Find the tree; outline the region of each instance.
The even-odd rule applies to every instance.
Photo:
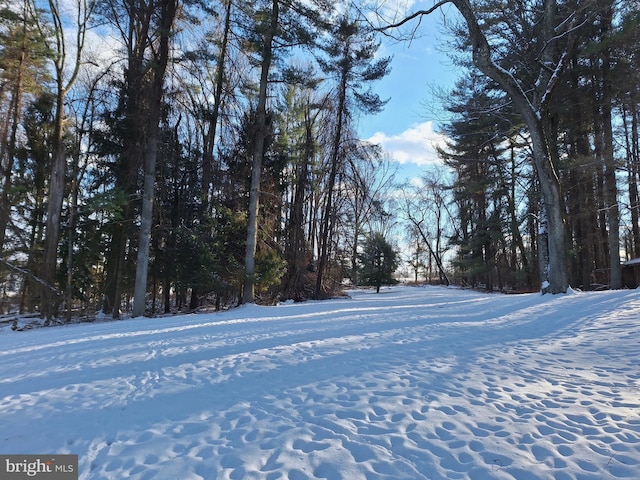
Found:
[[[231,32],[231,23],[234,0],[225,0],[224,5],[225,9],[222,36],[220,43],[218,56],[215,69],[215,73],[213,99],[213,104],[211,109],[205,113],[205,121],[202,158],[203,162],[202,168],[203,202],[204,206],[203,210],[203,214],[207,213],[210,200],[213,178],[214,147],[217,139],[218,126],[226,80],[226,65],[229,46],[229,39]]]
[[[412,227],[419,236],[422,241],[427,247],[430,257],[435,260],[439,274],[441,283],[442,283],[448,286],[450,282],[443,263],[440,253],[432,246],[431,241],[428,236],[424,222],[424,218],[418,218],[412,211],[412,207],[408,206],[406,210],[408,219],[411,223]],[[406,202],[409,206],[409,201]]]
[[[482,285],[491,292],[496,287],[522,287],[521,272],[528,269],[528,260],[519,228],[521,212],[516,207],[519,202],[517,196],[522,194],[517,187],[519,178],[523,183],[528,176],[518,164],[518,158],[527,156],[529,151],[517,143],[523,126],[502,93],[491,80],[472,69],[468,75],[460,79],[446,101],[446,108],[451,114],[451,120],[442,128],[448,139],[447,148],[439,151],[446,164],[453,169],[454,179],[452,189],[458,215],[458,228],[453,238],[458,250],[454,263],[458,270],[458,277],[471,286]],[[522,276],[529,278],[530,274],[526,272]]]
[[[18,204],[23,203],[16,196],[17,190],[14,184],[14,176],[18,173],[22,174],[25,170],[18,163],[18,155],[21,148],[21,129],[25,108],[43,94],[47,83],[50,77],[46,69],[48,47],[44,32],[38,27],[41,22],[42,10],[33,10],[33,3],[26,1],[9,5],[4,1],[0,10],[0,87],[0,111],[3,115],[0,119],[0,175],[2,179],[0,185],[0,251],[5,259],[10,249],[7,240],[7,231],[12,221],[12,212]],[[15,238],[18,233],[14,231],[10,238]]]
[[[75,52],[70,75],[66,79],[65,72],[68,67],[67,42],[65,35],[65,21],[59,2],[55,0],[48,0],[49,12],[53,26],[54,46],[52,50],[52,58],[55,75],[55,113],[54,128],[52,140],[52,150],[51,171],[49,181],[49,196],[47,206],[46,229],[43,261],[41,275],[43,281],[41,313],[48,323],[57,313],[59,299],[52,288],[54,284],[58,255],[58,248],[63,201],[65,196],[65,188],[67,168],[67,155],[64,134],[66,120],[65,107],[65,99],[76,80],[80,70],[82,53],[89,19],[92,11],[92,5],[85,0],[78,0],[76,7],[76,33]]]
[[[156,31],[154,35],[156,45],[148,45],[153,54],[148,66],[143,67],[150,69],[151,79],[148,83],[145,101],[148,109],[146,131],[144,157],[144,177],[142,197],[141,223],[139,237],[132,317],[140,316],[144,313],[146,304],[147,280],[149,264],[149,252],[151,237],[151,228],[153,221],[153,209],[156,172],[156,164],[159,151],[161,111],[164,87],[164,79],[170,56],[170,41],[172,34],[173,25],[177,12],[178,4],[177,0],[159,0],[155,7],[158,11]]]
[[[429,270],[425,271],[427,264],[427,260],[426,256],[430,257],[427,252],[427,249],[417,228],[409,228],[406,233],[406,239],[411,246],[411,250],[406,254],[405,261],[409,266],[413,273],[413,279],[414,283],[419,282],[419,273],[424,272],[424,276],[427,281],[431,278],[430,272]]]
[[[611,80],[613,64],[612,49],[609,44],[613,26],[613,19],[614,11],[612,2],[605,0],[598,2],[597,23],[600,27],[599,36],[601,46],[594,56],[593,62],[597,67],[594,82],[597,86],[596,121],[594,125],[596,154],[601,160],[604,178],[604,198],[607,215],[608,232],[609,268],[609,288],[614,289],[622,289],[622,275],[620,261],[620,219],[614,150],[612,118],[613,114],[613,93],[614,87]]]
[[[616,106],[631,90],[626,86],[635,84],[632,72],[627,70],[624,78],[620,75],[626,63],[620,47],[631,39],[621,15],[624,10],[623,4],[604,1],[594,3],[591,12],[592,21],[581,28],[566,73],[558,84],[558,89],[550,108],[559,150],[560,180],[563,185],[568,213],[567,223],[570,240],[571,283],[580,288],[619,288],[622,284],[620,260],[620,229],[626,218],[618,193],[624,191],[616,172],[623,163],[622,159],[633,157],[632,150],[624,151],[622,139],[616,139],[616,125],[625,113],[616,113]],[[637,219],[632,207],[629,212],[632,232]],[[629,194],[634,196],[634,182],[629,185]],[[629,173],[635,169],[630,163]]]
[[[345,201],[344,223],[350,227],[351,231],[347,233],[347,243],[350,242],[351,258],[350,273],[352,284],[357,286],[358,282],[357,253],[361,237],[368,222],[381,215],[385,215],[385,203],[394,187],[394,178],[395,170],[390,162],[383,158],[378,146],[362,142],[361,144],[356,143],[347,155],[345,173],[343,178]]]
[[[386,102],[370,90],[369,83],[382,78],[389,71],[390,57],[376,58],[376,54],[380,45],[373,37],[373,32],[366,31],[363,20],[359,18],[351,19],[349,11],[337,23],[328,42],[324,47],[326,58],[319,61],[324,73],[334,76],[336,84],[335,95],[335,119],[332,145],[328,162],[328,173],[324,195],[324,203],[319,235],[319,245],[316,290],[316,296],[321,296],[323,289],[323,282],[329,254],[329,244],[333,229],[333,213],[334,191],[339,171],[350,147],[346,134],[352,114],[356,111],[372,114],[380,111]]]
[[[39,266],[42,262],[42,250],[46,209],[47,185],[50,167],[51,133],[53,129],[55,101],[52,95],[45,91],[26,108],[23,124],[25,139],[24,145],[20,147],[15,178],[12,180],[14,192],[30,192],[30,195],[14,195],[15,207],[13,213],[11,233],[17,251],[26,257],[25,269],[30,274],[24,278],[21,287],[20,312],[33,311],[40,302],[42,288],[51,288],[50,284],[45,284],[39,276]],[[15,222],[25,223],[25,230],[21,231],[15,228]]]
[[[273,0],[263,5],[260,1],[255,11],[255,28],[249,33],[249,37],[259,52],[257,62],[260,68],[255,110],[254,137],[245,257],[245,280],[242,297],[243,303],[253,303],[255,299],[256,267],[256,257],[258,237],[258,223],[260,208],[260,187],[262,172],[262,161],[265,153],[267,137],[270,132],[269,117],[267,109],[268,92],[273,76],[272,68],[282,56],[295,46],[304,48],[311,45],[319,18],[322,16],[314,2],[307,4],[303,2],[283,2],[279,0]]]
[[[314,189],[312,173],[319,161],[322,151],[320,143],[323,114],[328,115],[326,97],[315,93],[313,85],[287,85],[276,127],[280,132],[278,141],[283,144],[283,149],[288,157],[288,167],[285,172],[284,227],[283,237],[284,249],[284,257],[287,263],[287,271],[283,278],[281,292],[282,298],[300,301],[313,296],[313,258],[310,234],[311,227],[314,223],[310,219],[313,208],[312,202]]]
[[[637,26],[639,15],[637,4],[629,2],[628,6],[622,8],[622,17],[619,36],[620,40],[614,44],[617,61],[614,66],[613,73],[615,77],[615,84],[621,87],[616,96],[617,106],[623,126],[623,134],[620,143],[624,145],[625,159],[624,165],[627,171],[626,180],[628,195],[628,206],[630,222],[625,240],[627,259],[640,257],[640,197],[638,185],[640,178],[640,114],[638,107],[640,103],[640,72],[637,68],[637,59],[640,42]]]
[[[127,269],[126,258],[128,240],[133,234],[131,227],[136,209],[142,208],[138,247],[140,255],[136,264],[136,316],[144,312],[144,298],[148,265],[149,232],[152,220],[155,174],[159,135],[159,124],[162,114],[162,97],[164,85],[164,77],[170,54],[169,44],[178,7],[177,0],[159,0],[148,3],[136,0],[113,0],[101,6],[101,13],[119,31],[126,54],[126,62],[122,78],[118,80],[119,95],[117,108],[112,112],[107,112],[105,121],[110,128],[102,142],[108,153],[116,158],[111,167],[114,180],[114,189],[128,198],[120,214],[121,220],[112,224],[110,252],[107,257],[107,272],[104,309],[115,318],[119,318],[124,274]],[[143,172],[142,195],[139,194],[139,175]],[[143,200],[139,206],[138,199]]]
[[[398,22],[384,27],[384,29],[396,28],[424,15],[429,14],[449,2],[454,5],[463,18],[466,28],[474,66],[503,89],[526,124],[532,148],[532,158],[542,196],[540,216],[539,249],[541,288],[542,293],[564,293],[568,287],[568,261],[563,198],[557,172],[557,148],[553,135],[552,120],[548,113],[551,99],[575,45],[575,34],[588,18],[590,5],[559,4],[554,0],[545,0],[538,5],[516,3],[496,6],[488,2],[485,9],[473,4],[468,0],[448,0],[439,2],[428,10],[420,10]],[[518,55],[521,62],[513,63],[513,55]]]
[[[365,285],[371,285],[376,287],[376,292],[379,293],[381,286],[395,283],[393,275],[399,265],[398,254],[387,241],[381,233],[374,233],[367,236],[359,256],[360,264],[360,276],[361,282]]]
[[[279,32],[280,24],[280,0],[272,0],[270,9],[261,13],[266,16],[267,21],[261,26],[264,32],[262,40],[262,45],[257,105],[255,113],[255,134],[251,177],[245,257],[245,280],[242,299],[244,303],[253,303],[255,292],[256,255],[258,232],[258,219],[260,204],[259,194],[262,170],[262,158],[264,154],[265,142],[268,133],[267,116],[267,92],[273,56],[273,43]]]

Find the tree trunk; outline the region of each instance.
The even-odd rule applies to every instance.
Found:
[[[157,144],[158,140],[157,135],[150,135],[149,141],[145,155],[145,169],[143,186],[141,219],[136,266],[134,293],[134,300],[132,313],[132,317],[143,316],[146,306],[146,297],[151,231],[153,220],[153,208],[155,183],[156,173],[155,175],[157,152]]]
[[[223,95],[225,78],[225,68],[231,23],[231,16],[233,4],[233,0],[226,0],[225,18],[223,36],[221,43],[216,72],[215,82],[215,88],[213,102],[213,110],[210,117],[205,135],[203,149],[203,171],[202,175],[203,215],[209,212],[211,204],[211,192],[213,181],[213,173],[214,151],[219,114]]]
[[[611,121],[611,106],[609,93],[604,92],[609,87],[603,83],[603,102],[600,119],[602,131],[601,156],[604,166],[604,197],[608,229],[607,233],[609,257],[609,269],[610,273],[609,284],[610,289],[622,289],[622,272],[620,260],[620,219],[617,195],[618,195],[615,161],[613,153],[613,137]]]
[[[255,257],[257,248],[258,228],[258,219],[260,204],[260,189],[262,165],[267,128],[267,115],[266,108],[268,84],[268,78],[272,62],[272,46],[277,31],[279,19],[279,0],[273,0],[269,29],[265,33],[263,49],[258,100],[256,110],[255,133],[249,203],[245,258],[245,278],[242,297],[243,303],[255,303]]]
[[[631,216],[631,248],[629,253],[632,258],[637,258],[640,254],[640,196],[638,192],[639,166],[640,158],[639,149],[638,120],[638,113],[636,108],[632,105],[630,113],[624,111],[622,116],[625,126],[626,136],[627,161],[626,165],[629,203],[629,208]],[[631,114],[631,126],[626,117]]]
[[[595,122],[600,123],[602,133],[601,136],[602,158],[604,165],[605,189],[605,197],[607,212],[608,228],[609,268],[610,272],[609,289],[622,289],[622,270],[620,260],[620,217],[617,197],[618,193],[613,141],[612,118],[612,105],[610,77],[611,69],[611,54],[609,48],[605,46],[600,65],[601,77],[599,84],[601,91],[600,114]],[[612,18],[611,6],[608,6],[604,12],[601,27],[603,38],[607,38],[610,34]]]
[[[337,113],[336,125],[330,159],[330,170],[325,195],[324,210],[322,214],[322,221],[319,234],[319,246],[318,263],[315,292],[317,297],[321,296],[323,292],[323,284],[325,272],[328,260],[331,220],[333,213],[333,195],[338,171],[338,167],[342,144],[343,128],[347,90],[347,83],[348,71],[346,71],[348,61],[344,63],[345,67],[342,69],[338,94]],[[349,53],[349,46],[345,45],[345,58]]]
[[[297,163],[295,170],[295,178],[293,182],[294,191],[292,197],[289,217],[286,231],[287,239],[285,251],[285,256],[288,266],[287,274],[283,284],[283,295],[287,298],[293,298],[297,300],[305,299],[305,274],[308,264],[306,241],[304,229],[305,219],[305,201],[309,180],[309,166],[312,160],[314,149],[313,127],[315,119],[311,114],[311,105],[306,104],[304,114],[304,145],[303,152]]]
[[[57,315],[60,298],[52,293],[52,287],[54,286],[58,255],[58,242],[60,234],[60,220],[65,193],[66,153],[62,132],[64,117],[63,111],[64,107],[64,96],[60,92],[56,104],[56,119],[54,129],[54,135],[52,143],[54,147],[51,170],[47,210],[46,231],[43,263],[41,277],[45,284],[42,290],[41,315],[48,322]],[[61,89],[62,72],[59,72],[58,88]]]
[[[556,65],[556,70],[535,87],[543,90],[533,92],[534,99],[527,94],[509,71],[503,69],[493,61],[491,48],[479,24],[469,0],[452,0],[454,4],[465,19],[472,44],[474,65],[483,73],[496,82],[508,93],[515,106],[527,125],[531,139],[533,154],[533,161],[540,186],[547,227],[539,238],[539,248],[548,251],[548,257],[540,254],[541,293],[565,293],[568,288],[567,252],[563,202],[559,182],[550,153],[542,120],[546,111],[544,102],[548,100],[561,65]],[[547,0],[544,27],[550,42],[553,37],[553,25],[549,25],[555,18],[555,1]],[[544,62],[552,59],[542,58],[541,63],[555,66],[555,62]],[[546,55],[550,55],[551,47],[546,47]]]
[[[147,132],[144,167],[144,177],[142,201],[141,222],[139,237],[134,292],[134,300],[132,316],[135,317],[143,315],[145,310],[151,234],[151,229],[153,222],[153,209],[160,126],[164,79],[169,57],[169,41],[177,8],[177,0],[163,0],[161,4],[161,16],[158,30],[160,38],[158,52],[154,62],[153,77],[148,95],[148,105]]]
[[[55,53],[54,64],[56,75],[56,107],[54,123],[54,132],[52,140],[53,151],[49,189],[49,193],[44,251],[44,259],[42,267],[42,278],[45,283],[52,287],[55,282],[55,278],[58,255],[58,245],[60,234],[60,222],[63,202],[65,194],[66,160],[66,149],[63,138],[65,118],[64,106],[66,95],[75,82],[79,72],[86,29],[90,11],[86,4],[78,4],[76,47],[74,69],[69,79],[65,82],[64,78],[67,59],[63,19],[57,0],[49,0],[48,4],[53,22],[55,41]],[[41,315],[45,318],[47,323],[57,314],[60,298],[52,294],[53,290],[49,288],[43,288],[42,293]]]

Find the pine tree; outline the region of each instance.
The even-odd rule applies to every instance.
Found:
[[[314,206],[310,205],[313,196],[313,181],[312,170],[315,169],[322,151],[319,138],[321,135],[322,115],[327,113],[324,98],[314,92],[313,86],[294,84],[287,86],[275,127],[280,133],[278,137],[279,148],[287,156],[288,165],[284,173],[285,198],[283,200],[285,225],[283,234],[284,258],[287,263],[287,271],[282,280],[281,295],[283,299],[292,299],[300,301],[313,296],[312,259],[312,249],[309,240],[312,223],[309,218]]]
[[[387,285],[396,283],[393,274],[399,265],[398,254],[387,241],[381,233],[373,233],[367,237],[362,247],[362,251],[359,255],[360,266],[360,277],[362,284],[375,286],[378,294],[382,285]]]
[[[251,303],[255,302],[256,266],[256,256],[258,245],[258,223],[260,216],[260,187],[262,179],[262,165],[269,128],[268,121],[269,117],[267,102],[270,90],[274,67],[282,55],[286,54],[288,48],[309,46],[315,34],[315,22],[321,14],[313,3],[299,2],[290,3],[279,0],[272,0],[268,2],[259,2],[253,6],[254,11],[252,27],[248,36],[257,53],[255,61],[259,67],[258,92],[255,105],[255,122],[253,128],[254,143],[253,148],[245,254],[245,279],[242,298],[243,303]]]
[[[2,180],[0,184],[0,250],[4,259],[8,259],[8,253],[14,248],[7,239],[7,230],[16,206],[22,203],[22,199],[15,196],[19,190],[14,188],[14,176],[22,170],[18,162],[19,150],[24,146],[21,141],[22,125],[25,109],[43,93],[50,77],[46,69],[48,50],[47,41],[43,34],[47,30],[41,30],[39,26],[42,10],[33,10],[33,4],[27,0],[23,2],[2,2],[0,9],[0,78],[2,86],[0,90],[0,111],[3,115],[0,121],[0,176]]]
[[[491,292],[496,287],[502,288],[504,281],[514,287],[519,268],[516,261],[511,265],[502,265],[509,257],[507,250],[507,237],[512,242],[521,242],[521,235],[514,225],[518,223],[515,207],[516,199],[511,197],[516,181],[515,174],[509,174],[506,165],[513,162],[512,155],[513,149],[504,148],[514,143],[514,136],[518,129],[518,118],[508,108],[508,104],[492,82],[472,72],[468,76],[459,80],[448,101],[447,108],[453,115],[452,120],[443,128],[450,142],[446,151],[440,151],[440,155],[455,172],[453,195],[458,209],[460,225],[454,241],[458,248],[458,255],[453,264],[459,269],[458,275],[470,285],[475,286],[482,284]],[[511,220],[511,227],[506,221],[509,216]],[[522,252],[522,258],[526,260],[526,254]]]
[[[364,19],[350,17],[349,11],[345,16],[341,17],[334,28],[330,39],[324,47],[326,58],[320,60],[320,64],[324,72],[334,77],[336,85],[335,94],[335,113],[333,142],[329,156],[326,186],[323,193],[324,201],[319,237],[319,247],[315,296],[321,296],[324,289],[324,277],[330,255],[330,239],[334,230],[334,191],[339,172],[344,168],[344,160],[350,147],[347,134],[353,114],[358,111],[370,114],[379,112],[386,102],[371,90],[370,82],[380,79],[389,72],[390,57],[376,58],[380,43],[376,41],[372,32],[366,30]]]
[[[140,316],[144,311],[148,257],[159,133],[159,124],[162,117],[162,100],[165,74],[170,57],[170,42],[178,6],[176,0],[159,0],[150,4],[144,2],[112,0],[101,6],[103,17],[119,29],[127,63],[121,78],[117,80],[119,89],[118,105],[114,112],[107,112],[105,120],[111,130],[103,143],[116,159],[112,166],[115,183],[113,187],[131,200],[123,208],[122,221],[112,224],[111,246],[107,261],[107,274],[105,290],[105,313],[109,313],[115,318],[119,317],[125,274],[131,275],[127,268],[126,260],[128,240],[136,234],[131,228],[136,210],[140,211],[141,224],[138,239],[138,251],[141,256],[135,264],[137,289],[135,314]]]

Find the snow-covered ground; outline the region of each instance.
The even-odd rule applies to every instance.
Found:
[[[0,453],[78,453],[80,479],[291,479],[432,479],[640,479],[640,290],[559,295],[492,295],[439,287],[396,287],[377,294],[370,291],[351,291],[351,298],[268,307],[248,306],[222,313],[75,325],[0,334]]]

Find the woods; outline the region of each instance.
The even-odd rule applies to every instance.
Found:
[[[627,115],[638,108],[622,99],[637,89],[637,73],[631,73],[626,55],[637,46],[638,8],[633,2],[558,2],[554,0],[527,2],[505,2],[454,0],[412,14],[391,24],[391,28],[405,27],[446,4],[454,5],[460,20],[450,30],[456,46],[453,55],[457,64],[467,69],[446,103],[452,119],[443,126],[450,143],[440,154],[454,172],[452,200],[457,206],[457,230],[451,235],[457,250],[454,261],[460,282],[489,289],[532,288],[537,281],[543,294],[565,292],[570,285],[583,289],[623,287],[621,261],[635,258],[636,237],[622,244],[620,237],[633,236],[638,205],[634,198],[638,177],[624,175],[635,144],[625,140],[636,135]],[[626,72],[624,79],[613,80],[622,69]],[[635,286],[635,278],[627,286]]]
[[[392,20],[365,3],[221,0],[206,4],[184,0],[75,2],[73,12],[54,1],[45,3],[4,2],[0,11],[0,225],[2,312],[36,313],[52,323],[95,314],[113,318],[228,307],[243,303],[322,298],[335,294],[347,278],[353,285],[372,279],[362,271],[368,241],[403,249],[414,279],[493,290],[561,293],[570,288],[623,288],[623,262],[640,256],[638,105],[640,96],[637,62],[639,9],[634,2],[540,0],[529,2],[449,0]],[[417,190],[397,182],[384,151],[358,138],[358,116],[378,113],[387,101],[376,93],[376,85],[394,66],[380,44],[385,35],[411,37],[421,17],[445,5],[455,6],[456,17],[447,24],[451,57],[459,70],[459,80],[443,101],[448,114],[440,127],[448,142],[439,152],[447,173],[426,172]]]

